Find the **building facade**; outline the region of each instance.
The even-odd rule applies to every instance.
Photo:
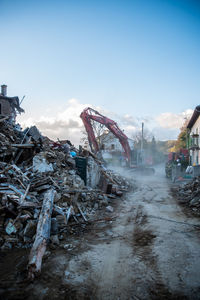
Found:
[[[190,155],[190,165],[200,165],[200,105],[196,107],[190,120],[187,126],[188,133],[187,136],[187,145]]]
[[[107,132],[107,131],[99,137],[99,142],[102,155],[105,161],[106,160],[108,162],[117,164],[121,165],[125,164],[126,160],[124,154],[124,150],[119,140],[112,132]],[[134,142],[132,139],[128,139],[128,141],[131,151],[134,149]]]

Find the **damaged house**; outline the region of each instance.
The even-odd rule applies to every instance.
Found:
[[[111,132],[105,131],[99,138],[99,142],[103,158],[105,158],[103,159],[109,163],[113,163],[116,164],[123,165],[123,158],[125,161],[125,157],[123,155],[124,150],[123,149],[121,144],[118,138],[114,136],[115,135]],[[133,152],[134,148],[134,140],[128,138],[128,142],[131,149],[131,152]]]
[[[1,119],[2,117],[10,120],[11,121],[15,121],[17,113],[21,113],[25,111],[20,107],[19,98],[16,96],[12,97],[8,97],[7,94],[7,86],[5,85],[1,85],[0,102],[0,115]]]

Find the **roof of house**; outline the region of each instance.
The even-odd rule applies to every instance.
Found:
[[[187,126],[187,128],[191,129],[200,115],[200,105],[198,105],[195,109],[191,118]]]

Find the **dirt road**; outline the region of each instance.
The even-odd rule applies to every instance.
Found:
[[[107,213],[108,216],[118,216],[111,222],[98,222],[91,227],[88,232],[70,240],[68,249],[53,252],[51,256],[45,261],[41,278],[24,289],[26,298],[15,298],[19,299],[107,299],[111,300],[140,299],[200,299],[200,220],[186,216],[171,196],[168,183],[162,171],[157,170],[156,175],[149,177],[137,177],[137,190],[127,195],[123,201],[118,201],[118,205],[114,205],[114,213]]]

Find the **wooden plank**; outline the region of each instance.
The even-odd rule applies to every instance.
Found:
[[[8,188],[12,190],[18,195],[22,197],[23,195],[24,197],[24,193],[13,185],[9,184],[8,183]]]
[[[34,144],[11,144],[11,147],[23,149],[36,147],[35,146]]]
[[[51,181],[54,185],[56,187],[59,189],[60,189],[60,188],[56,182],[55,182],[51,176],[49,176],[49,177]]]
[[[29,191],[31,184],[29,183],[23,196],[21,197],[20,201],[21,205],[24,201]]]
[[[71,204],[66,214],[65,215],[65,222],[66,226],[68,223],[69,217],[70,219],[71,212],[73,208],[73,207]]]
[[[77,206],[79,210],[79,213],[80,211],[82,218],[83,216],[84,221],[88,222],[87,221],[87,219],[84,214],[81,208],[80,207],[80,206],[77,202]]]
[[[28,278],[32,280],[39,274],[41,273],[42,258],[46,250],[47,243],[50,237],[51,221],[51,217],[55,195],[56,193],[54,189],[51,189],[45,193],[42,208],[40,213],[39,220],[37,226],[37,230],[35,240],[30,253],[28,267]]]
[[[116,180],[115,182],[111,177],[112,176],[110,176],[102,169],[100,170],[104,176],[108,179],[110,179],[108,180],[114,184],[116,184]],[[118,183],[117,182],[117,184],[118,184]]]

